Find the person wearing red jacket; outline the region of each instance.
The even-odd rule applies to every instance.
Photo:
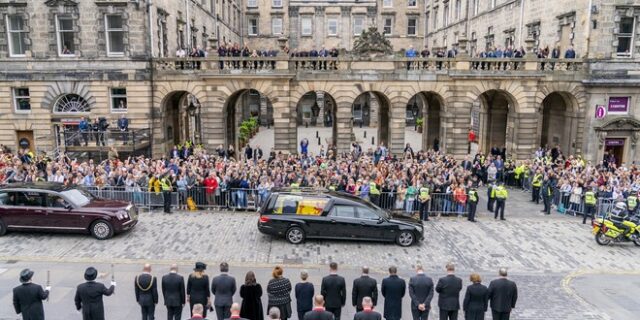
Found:
[[[218,182],[216,178],[214,172],[210,173],[208,177],[204,179],[203,184],[205,188],[207,203],[210,207],[215,205],[215,194],[216,190],[218,187]]]

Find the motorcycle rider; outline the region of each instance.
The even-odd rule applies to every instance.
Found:
[[[631,227],[624,224],[624,222],[628,216],[627,207],[624,201],[619,201],[611,211],[609,219],[617,228],[623,229],[623,231],[618,237],[619,240],[623,239],[626,235],[631,229]]]

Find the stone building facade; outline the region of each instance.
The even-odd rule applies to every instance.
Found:
[[[132,129],[147,129],[153,155],[167,154],[173,145],[192,138],[212,149],[221,144],[241,146],[239,124],[245,117],[258,115],[262,123],[273,127],[276,151],[296,152],[298,126],[309,120],[320,126],[317,115],[329,115],[332,137],[340,152],[348,151],[353,137],[357,107],[370,112],[369,125],[377,128],[376,143],[386,143],[395,154],[403,151],[408,105],[415,105],[424,117],[423,147],[429,147],[437,139],[442,150],[462,158],[469,152],[468,130],[476,130],[481,151],[504,146],[512,157],[525,160],[540,145],[559,145],[565,153],[578,154],[597,162],[607,153],[614,154],[620,162],[633,162],[640,158],[636,145],[640,136],[640,37],[640,6],[620,0],[605,3],[594,0],[592,9],[563,10],[576,2],[560,1],[552,12],[526,8],[534,2],[496,3],[494,9],[461,19],[467,2],[461,2],[458,15],[456,0],[405,2],[377,0],[319,2],[258,0],[245,2],[176,0],[135,1],[113,0],[80,1],[74,0],[0,0],[0,143],[15,149],[26,140],[30,149],[45,152],[70,145],[60,139],[60,131],[76,127],[80,118],[106,117],[112,124],[125,113]],[[320,65],[315,60],[293,61],[284,56],[253,60],[220,61],[214,54],[201,59],[175,59],[178,47],[201,47],[211,51],[220,43],[245,43],[252,47],[274,48],[283,44],[304,49],[336,46],[348,50],[353,41],[353,26],[387,25],[386,16],[392,16],[390,38],[396,50],[412,45],[418,49],[426,43],[432,47],[457,45],[460,55],[455,59],[356,58],[345,55],[327,62],[329,69],[308,67]],[[495,44],[502,44],[514,33],[513,45],[523,44],[527,49],[570,39],[580,58],[572,60],[486,60],[469,58],[469,52],[492,37]],[[441,18],[445,2],[453,17],[448,27],[431,28],[436,5]],[[407,36],[409,18],[417,17],[416,36]],[[255,34],[248,34],[250,17],[257,17]],[[529,32],[526,26],[539,20],[539,32]],[[521,4],[528,18],[518,20]],[[496,22],[492,33],[486,24]],[[571,29],[569,36],[564,35],[568,25]],[[307,36],[311,20],[312,36]],[[282,17],[275,25],[272,18]]]

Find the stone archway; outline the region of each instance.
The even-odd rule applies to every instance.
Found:
[[[391,107],[389,99],[382,93],[375,91],[368,91],[362,93],[355,98],[352,105],[351,114],[352,118],[351,121],[354,129],[355,141],[360,143],[364,152],[369,147],[374,147],[382,143],[388,147],[391,139],[390,124],[391,117],[390,113]],[[366,130],[376,128],[376,136],[373,135],[373,130]]]
[[[570,93],[554,91],[548,94],[543,100],[540,110],[542,119],[539,123],[539,146],[551,148],[557,147],[565,153],[569,154],[573,154],[576,148],[576,141],[579,120],[578,111],[578,106],[575,98]]]
[[[201,102],[194,95],[187,91],[175,91],[170,93],[163,99],[162,106],[162,123],[161,128],[164,138],[164,150],[171,150],[174,145],[180,145],[188,141],[198,144],[202,143],[202,135],[201,137],[202,128],[200,116],[201,112]]]
[[[437,145],[439,150],[442,146],[442,137],[441,133],[442,127],[442,115],[444,111],[443,97],[437,93],[430,91],[426,91],[415,94],[409,101],[407,105],[407,109],[405,118],[407,127],[405,131],[405,144],[410,142],[410,132],[414,127],[413,122],[419,121],[417,119],[422,122],[421,128],[420,139],[417,144],[412,144],[414,151],[432,149]]]
[[[309,152],[316,154],[321,150],[320,146],[323,146],[325,152],[336,145],[337,133],[337,123],[336,119],[337,109],[337,104],[334,98],[328,93],[324,91],[309,91],[301,96],[296,105],[296,123],[297,127],[298,143],[304,138],[309,139]]]
[[[487,154],[493,149],[505,150],[507,157],[511,152],[515,143],[515,132],[516,100],[508,92],[501,90],[494,89],[483,92],[478,98],[480,106],[478,139],[480,144],[479,150]]]
[[[224,128],[224,147],[228,149],[232,145],[236,151],[236,155],[240,155],[239,153],[244,146],[250,144],[253,148],[258,144],[266,155],[274,145],[274,115],[273,106],[270,100],[267,96],[255,89],[242,89],[230,95],[225,102],[223,108]],[[242,126],[252,119],[257,122],[257,126],[253,131],[245,129],[247,125]]]

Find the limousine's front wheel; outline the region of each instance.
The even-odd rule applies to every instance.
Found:
[[[286,238],[290,243],[294,244],[298,244],[302,243],[305,239],[305,234],[304,230],[299,227],[292,227],[287,230],[286,234]]]
[[[402,231],[397,237],[396,241],[398,245],[405,247],[407,247],[411,246],[414,242],[415,241],[415,237],[413,233],[409,231]]]
[[[112,237],[114,233],[112,225],[108,222],[103,220],[99,220],[95,222],[94,222],[91,227],[91,233],[93,237],[99,240],[104,240]]]

